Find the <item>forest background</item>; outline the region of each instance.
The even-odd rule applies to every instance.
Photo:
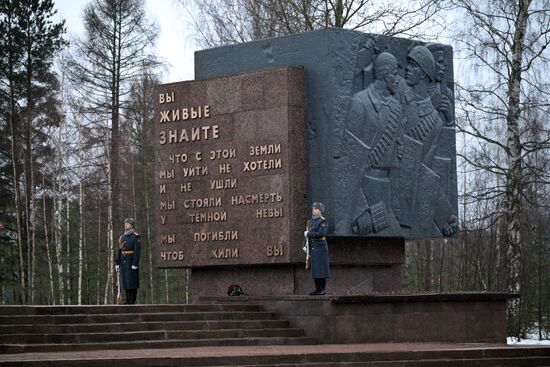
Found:
[[[153,49],[159,34],[159,22],[147,13],[144,0],[90,0],[81,16],[82,34],[70,35],[52,0],[5,0],[0,3],[0,291],[1,304],[113,304],[117,292],[112,254],[125,216],[135,217],[145,245],[141,265],[142,287],[139,298],[142,303],[188,303],[190,270],[161,270],[154,267],[151,250],[155,236],[153,190],[154,176],[153,157],[154,86],[166,80],[169,68]],[[181,0],[172,2],[173,11],[192,25],[179,37],[192,39],[201,47],[210,47],[333,27],[451,44],[454,49],[455,101],[457,133],[460,222],[460,238],[407,242],[403,281],[404,292],[508,292],[522,295],[509,306],[509,336],[545,338],[550,337],[550,62],[550,0],[419,0],[389,2],[376,0]]]

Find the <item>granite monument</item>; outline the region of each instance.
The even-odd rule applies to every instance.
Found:
[[[199,51],[195,55],[195,81],[166,84],[157,87],[157,120],[155,124],[157,143],[157,182],[158,188],[156,262],[159,267],[192,267],[192,297],[222,294],[229,283],[238,282],[248,293],[286,295],[309,293],[310,281],[304,268],[301,236],[312,202],[321,200],[327,208],[332,269],[331,287],[333,292],[384,292],[400,290],[400,268],[404,260],[405,239],[455,237],[458,230],[452,52],[452,47],[340,29],[323,30]]]

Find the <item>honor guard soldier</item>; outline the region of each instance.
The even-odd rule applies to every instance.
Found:
[[[135,221],[133,218],[127,218],[124,223],[124,234],[119,239],[119,245],[116,256],[116,263],[115,268],[117,272],[121,271],[122,277],[122,285],[126,292],[126,298],[124,304],[135,304],[137,296],[137,291],[139,287],[139,263],[141,252],[142,242],[139,234],[134,231]]]
[[[312,207],[312,211],[311,228],[303,233],[309,239],[311,264],[311,275],[315,283],[315,290],[309,294],[312,295],[325,295],[326,279],[330,277],[330,272],[328,246],[326,239],[328,224],[326,220],[322,215],[325,209],[324,205],[320,202],[315,202]]]

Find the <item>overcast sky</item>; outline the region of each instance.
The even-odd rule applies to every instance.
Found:
[[[181,7],[175,3],[175,0],[146,0],[146,10],[149,17],[156,20],[160,29],[160,33],[156,46],[156,52],[157,56],[164,60],[168,66],[166,75],[163,75],[163,82],[171,82],[194,79],[194,69],[193,58],[194,52],[197,48],[193,39],[189,20]],[[67,34],[69,38],[73,35],[78,34],[82,35],[84,31],[82,19],[82,13],[86,4],[93,0],[54,0],[55,7],[58,11],[59,17],[66,19]]]

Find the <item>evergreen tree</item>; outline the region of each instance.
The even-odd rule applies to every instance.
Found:
[[[6,205],[6,210],[2,212],[13,231],[11,238],[16,238],[19,261],[18,277],[21,290],[31,289],[31,302],[36,256],[36,238],[33,226],[36,221],[37,206],[35,202],[36,185],[34,180],[39,169],[35,157],[44,155],[44,151],[37,152],[35,147],[44,148],[47,152],[45,125],[52,124],[59,118],[56,112],[56,90],[57,80],[52,71],[53,58],[63,45],[64,22],[54,23],[52,19],[56,12],[52,0],[31,0],[21,1],[7,0],[0,3],[0,32],[3,36],[0,40],[0,102],[1,106],[0,127],[4,141],[0,142],[2,168],[10,167],[11,186],[7,189],[11,194],[12,200],[4,201],[0,205]],[[21,300],[26,301],[26,294],[21,294]]]

